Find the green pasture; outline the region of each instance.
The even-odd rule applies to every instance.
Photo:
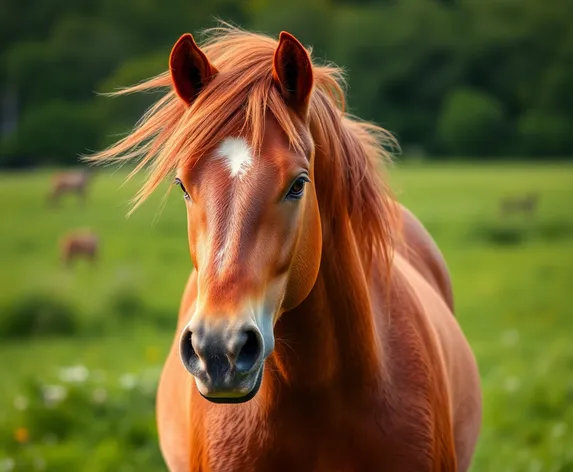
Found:
[[[177,307],[191,265],[187,248],[184,203],[178,191],[163,200],[167,184],[129,219],[125,216],[140,179],[122,186],[125,172],[98,171],[85,206],[70,196],[54,209],[45,202],[52,172],[2,173],[0,181],[0,471],[165,471],[158,449],[154,421],[154,395],[158,372],[174,332]],[[472,471],[558,472],[573,471],[573,166],[564,164],[527,165],[517,164],[465,165],[399,164],[389,173],[398,198],[417,214],[441,246],[452,272],[457,317],[478,358],[484,394],[484,423]],[[92,228],[101,238],[101,257],[94,266],[82,261],[70,268],[63,267],[59,258],[59,240],[69,229]],[[534,214],[516,213],[502,218],[499,208],[501,198],[524,195],[532,191],[540,196]]]

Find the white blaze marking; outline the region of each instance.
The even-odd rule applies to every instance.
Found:
[[[242,138],[226,138],[219,146],[216,152],[217,157],[224,160],[229,170],[232,177],[243,177],[252,164],[252,154],[251,149],[247,142]]]
[[[215,155],[215,159],[223,161],[232,178],[237,178],[242,179],[246,174],[253,162],[252,151],[248,143],[245,139],[236,137],[229,137],[222,141],[216,150]],[[216,255],[214,261],[219,273],[223,270],[226,258],[233,242],[233,230],[235,226],[235,220],[237,216],[234,211],[236,200],[235,189],[231,188],[231,197],[229,212],[224,231],[225,231],[224,240]]]

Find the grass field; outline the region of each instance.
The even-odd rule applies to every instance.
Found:
[[[49,187],[49,172],[0,174],[0,471],[153,471],[164,470],[157,446],[154,424],[153,397],[158,372],[173,333],[179,299],[189,270],[183,202],[178,193],[171,194],[162,210],[161,191],[127,220],[124,215],[138,182],[121,187],[123,172],[96,174],[88,204],[84,208],[70,197],[57,208],[49,208],[44,199]],[[427,165],[399,166],[390,173],[396,193],[424,222],[443,250],[452,272],[458,318],[479,360],[484,396],[484,423],[472,471],[573,471],[573,211],[573,165],[504,165],[481,166]],[[101,260],[93,267],[83,262],[68,270],[60,266],[57,242],[64,232],[77,227],[91,227],[102,237]],[[40,325],[43,305],[53,305],[56,313],[61,306],[73,322],[68,335],[48,335],[39,328],[33,337],[9,330],[5,321],[23,316]],[[531,219],[518,214],[502,220],[498,211],[500,197],[534,191],[541,195],[538,211]]]

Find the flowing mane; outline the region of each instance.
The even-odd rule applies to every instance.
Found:
[[[92,163],[134,160],[138,162],[128,179],[145,167],[148,171],[148,178],[135,197],[134,209],[147,198],[163,180],[181,166],[193,166],[196,161],[213,149],[226,137],[233,133],[247,137],[257,156],[262,143],[266,113],[272,114],[288,138],[291,146],[298,151],[305,150],[305,135],[272,81],[272,60],[278,43],[275,39],[225,25],[207,31],[207,37],[201,48],[220,73],[203,90],[191,106],[186,106],[173,91],[170,75],[166,72],[141,83],[110,94],[114,96],[165,88],[166,92],[143,116],[130,134],[107,149],[87,158]],[[345,112],[344,81],[342,71],[334,66],[313,64],[314,87],[309,108],[309,124],[315,148],[315,183],[323,226],[333,231],[347,219],[351,224],[358,248],[368,260],[376,252],[388,261],[399,218],[396,204],[381,173],[381,165],[391,159],[385,147],[396,144],[387,131],[373,124],[360,121]]]

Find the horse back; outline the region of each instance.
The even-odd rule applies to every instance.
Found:
[[[454,308],[453,293],[451,280],[446,262],[439,248],[429,233],[420,221],[405,207],[401,205],[402,221],[402,230],[401,239],[397,245],[397,250],[426,280],[440,295],[453,314]]]

